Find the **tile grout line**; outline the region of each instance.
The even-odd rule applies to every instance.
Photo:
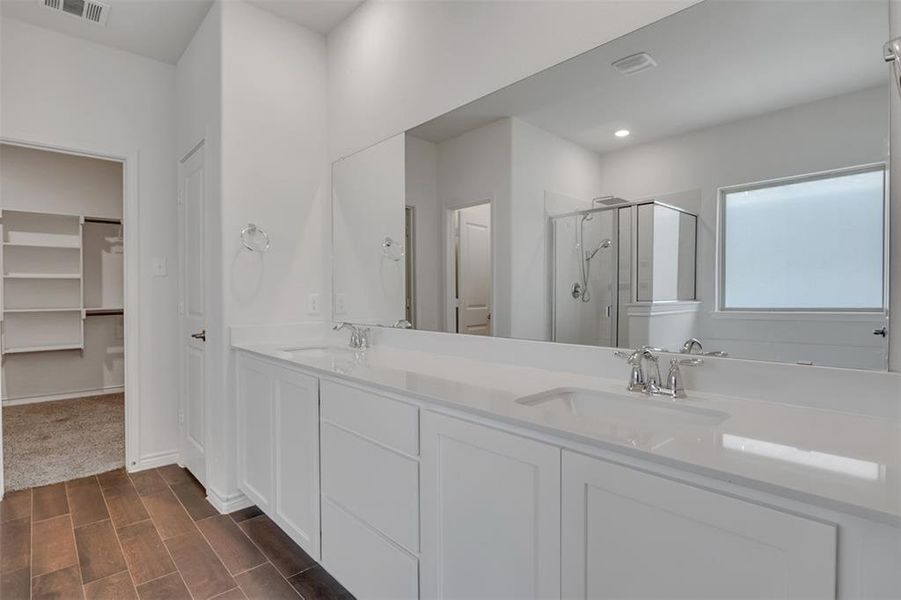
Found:
[[[79,552],[78,551],[77,539],[75,535],[74,517],[72,513],[72,507],[73,505],[69,497],[69,486],[64,482],[64,488],[67,504],[69,508],[69,516],[72,529],[73,542],[75,546],[76,564],[81,585],[80,590],[82,599],[85,599],[84,588],[84,577],[82,571]],[[95,480],[99,488],[99,480],[94,476]]]
[[[175,569],[175,573],[177,573],[183,585],[192,599],[196,600],[192,592],[188,587],[185,581],[180,569],[174,559],[169,549],[161,535],[160,536],[159,530],[153,518],[151,512],[147,508],[146,504],[144,501],[144,497],[139,494],[138,495],[142,505],[150,518],[150,520],[167,554]],[[162,476],[159,472],[157,468],[151,469],[158,474],[157,475],[161,477],[166,485],[168,490],[174,495],[167,481]],[[126,475],[128,476],[130,482],[133,484],[130,473],[126,471]],[[154,580],[160,579],[166,575]]]
[[[241,528],[239,523],[235,523],[239,530],[261,553],[267,560],[266,562],[272,565],[276,571],[288,584],[295,593],[303,599],[304,598],[296,588],[290,583],[290,578],[301,574],[319,565],[319,562],[311,558],[314,562],[314,564],[298,572],[288,576],[283,575],[279,569],[272,562],[269,557],[257,543]],[[265,513],[263,513],[249,519],[246,519],[242,522],[255,520],[264,517],[271,520]],[[278,525],[273,522],[273,523],[277,528]]]
[[[219,554],[215,549],[200,527],[197,525],[198,521],[194,520],[184,503],[182,502],[180,497],[176,494],[172,488],[172,484],[163,477],[163,479],[186,513],[191,520],[192,524],[197,532],[205,542],[225,570],[235,583],[234,587],[228,589],[217,595],[221,595],[238,588],[246,597],[246,595],[240,585],[227,567]],[[214,517],[218,515],[213,515],[202,520]]]
[[[112,513],[110,510],[109,501],[107,497],[106,491],[97,479],[97,481],[101,491],[101,495],[104,501],[105,506],[110,518],[110,524],[113,530],[126,568],[136,594],[137,594],[137,586],[127,558],[119,534],[118,528],[112,518]],[[137,496],[137,491],[126,471],[126,477],[128,480],[128,484],[131,485]],[[144,508],[145,512],[147,512],[145,506]],[[109,576],[115,575],[114,573]]]
[[[28,576],[28,598],[31,600],[33,595],[34,551],[34,510],[34,491],[32,487],[30,491],[30,510],[29,515],[30,519],[29,534],[29,553]],[[77,554],[77,547],[76,550],[76,561],[78,561]],[[67,494],[67,491],[64,484],[64,490]],[[74,540],[74,527],[73,529],[73,542]]]

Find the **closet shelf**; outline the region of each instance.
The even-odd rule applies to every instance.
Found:
[[[77,250],[81,248],[80,244],[76,242],[69,243],[58,241],[45,242],[34,241],[30,242],[3,242],[3,247],[35,248],[66,249]]]
[[[84,312],[85,312],[86,316],[97,316],[116,315],[120,315],[124,314],[124,308],[86,308]]]
[[[4,275],[4,279],[80,279],[82,278],[81,274],[75,273],[62,273],[58,274],[52,273],[9,273]]]
[[[72,308],[29,308],[7,309],[2,310],[5,313],[41,313],[64,312],[81,312],[82,309],[78,307]]]
[[[11,354],[54,351],[67,350],[82,350],[83,346],[80,344],[64,344],[62,345],[34,346],[24,347],[14,347],[4,348],[3,353],[6,354]]]

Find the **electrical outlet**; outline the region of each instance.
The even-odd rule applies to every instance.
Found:
[[[335,307],[334,307],[336,315],[342,315],[346,313],[346,309],[345,294],[341,293],[335,294]]]
[[[311,315],[320,315],[320,293],[312,293],[308,295],[308,313]]]

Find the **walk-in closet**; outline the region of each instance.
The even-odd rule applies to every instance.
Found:
[[[2,222],[2,293],[0,297],[2,312],[2,408],[5,486],[9,490],[42,485],[106,471],[124,465],[124,253],[122,220],[123,200],[123,168],[120,162],[3,143],[0,147],[0,206]]]

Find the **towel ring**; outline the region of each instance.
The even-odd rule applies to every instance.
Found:
[[[248,223],[241,231],[241,241],[243,246],[247,249],[253,252],[266,252],[271,246],[271,241],[267,232],[253,223]]]
[[[403,245],[397,242],[390,237],[385,237],[382,243],[382,252],[385,257],[395,262],[398,262],[404,258],[405,254]]]

